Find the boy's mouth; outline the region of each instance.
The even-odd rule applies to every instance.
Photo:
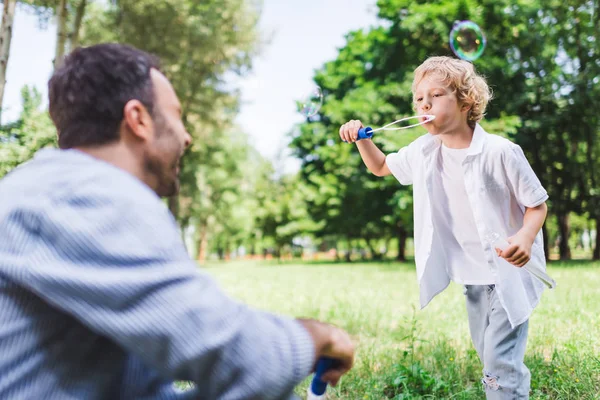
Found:
[[[433,115],[424,115],[420,117],[420,122],[423,123],[428,123],[434,120],[435,118],[435,116]]]

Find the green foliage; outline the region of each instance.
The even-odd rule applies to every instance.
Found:
[[[292,139],[291,148],[302,161],[302,178],[315,192],[309,204],[315,221],[323,224],[322,235],[355,236],[360,230],[360,235],[369,237],[372,230],[380,237],[410,233],[412,228],[410,190],[400,187],[394,179],[378,179],[367,173],[354,146],[341,143],[337,133],[340,125],[351,119],[360,119],[366,125],[381,126],[402,116],[413,115],[411,86],[414,69],[430,55],[452,55],[447,38],[455,20],[470,19],[479,24],[487,35],[488,45],[482,57],[474,62],[476,69],[486,77],[495,94],[482,125],[491,133],[508,137],[522,146],[534,169],[549,192],[551,211],[559,215],[588,212],[593,217],[598,215],[600,196],[598,179],[599,119],[597,115],[600,66],[598,54],[598,11],[594,21],[590,20],[593,2],[584,0],[566,3],[554,2],[494,0],[431,1],[379,0],[377,4],[383,24],[367,31],[350,32],[336,59],[325,64],[315,75],[314,81],[322,87],[326,102],[319,115],[306,121]],[[385,154],[395,151],[424,133],[421,128],[407,132],[376,135],[374,140]]]
[[[4,176],[14,168],[30,159],[35,153],[39,149],[47,146],[56,147],[57,145],[55,128],[51,121],[47,112],[42,109],[42,98],[40,92],[36,89],[25,86],[21,91],[23,107],[20,117],[17,121],[0,127],[0,177]]]
[[[453,55],[446,40],[455,20],[471,19],[482,27],[489,42],[482,57],[473,64],[487,79],[495,93],[482,125],[491,133],[507,137],[520,145],[549,194],[550,215],[546,228],[552,246],[561,232],[570,240],[560,241],[560,256],[566,258],[584,228],[600,225],[600,118],[596,110],[600,109],[600,5],[591,0],[558,1],[492,0],[378,0],[377,5],[381,24],[372,28],[349,32],[335,59],[326,62],[315,73],[314,80],[323,90],[325,101],[320,113],[296,127],[290,135],[290,149],[302,162],[298,176],[283,176],[251,148],[246,135],[231,123],[238,110],[239,94],[225,77],[247,73],[260,46],[257,24],[261,6],[253,0],[213,0],[201,2],[189,0],[117,0],[109,2],[89,1],[79,36],[83,45],[109,41],[125,42],[158,55],[183,104],[184,121],[195,141],[183,159],[181,195],[168,203],[184,229],[191,231],[195,248],[224,255],[242,244],[252,253],[267,249],[277,252],[289,250],[297,238],[309,236],[327,246],[351,249],[365,245],[373,258],[381,257],[377,249],[381,244],[398,243],[399,258],[404,255],[406,239],[413,234],[412,188],[400,186],[393,177],[376,178],[367,171],[354,146],[339,142],[338,126],[351,119],[358,119],[375,128],[403,116],[413,115],[411,86],[414,69],[430,55]],[[28,88],[23,100],[28,104],[17,122],[3,127],[0,152],[0,176],[31,157],[39,147],[54,144],[55,134],[46,113],[40,110],[40,97]],[[373,140],[386,153],[394,152],[426,132],[421,127],[406,132],[377,134]],[[53,15],[57,2],[48,0],[24,0],[19,3],[38,14],[41,23]],[[76,11],[82,0],[68,0],[68,25],[76,26]],[[600,258],[600,247],[596,246],[596,256]]]
[[[116,42],[130,44],[160,57],[163,71],[170,79],[182,103],[184,123],[194,139],[193,145],[185,155],[182,168],[181,197],[173,200],[173,210],[183,227],[191,227],[203,235],[203,240],[213,239],[214,248],[223,248],[241,241],[251,234],[254,216],[248,212],[252,189],[242,183],[245,176],[245,164],[251,152],[245,135],[230,124],[238,110],[238,91],[224,80],[226,75],[242,74],[249,70],[252,57],[258,49],[258,34],[256,26],[261,6],[253,0],[202,1],[176,0],[163,1],[151,0],[118,0],[109,2],[88,2],[79,36],[81,45],[90,45],[101,42]],[[47,143],[51,129],[47,116],[40,117],[25,109],[19,122],[6,127],[0,155],[0,173],[4,174],[17,165],[27,160],[41,147]],[[26,0],[27,9],[37,14],[41,23],[53,15],[58,1],[40,0]],[[74,24],[81,0],[67,2],[67,23]]]

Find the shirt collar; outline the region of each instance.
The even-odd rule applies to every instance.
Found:
[[[471,143],[468,149],[467,156],[481,154],[485,140],[488,133],[477,123],[475,127]],[[423,155],[428,155],[432,151],[439,148],[442,143],[440,138],[431,134],[427,133],[426,135],[425,142],[422,148]]]

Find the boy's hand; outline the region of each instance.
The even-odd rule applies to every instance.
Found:
[[[499,256],[505,259],[510,263],[518,267],[523,267],[530,259],[533,242],[534,241],[524,235],[517,234],[508,238],[509,246],[502,251],[496,247],[496,251]]]
[[[360,120],[352,120],[340,126],[339,132],[340,138],[344,141],[351,143],[357,142],[358,137],[358,130],[364,127]]]

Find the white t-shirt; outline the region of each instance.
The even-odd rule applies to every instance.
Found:
[[[453,149],[442,145],[436,161],[433,177],[435,183],[432,187],[432,218],[434,227],[440,237],[445,238],[443,246],[447,261],[446,266],[449,277],[455,282],[460,284],[483,285],[495,284],[495,280],[488,266],[465,187],[463,169],[462,164],[469,149]]]

